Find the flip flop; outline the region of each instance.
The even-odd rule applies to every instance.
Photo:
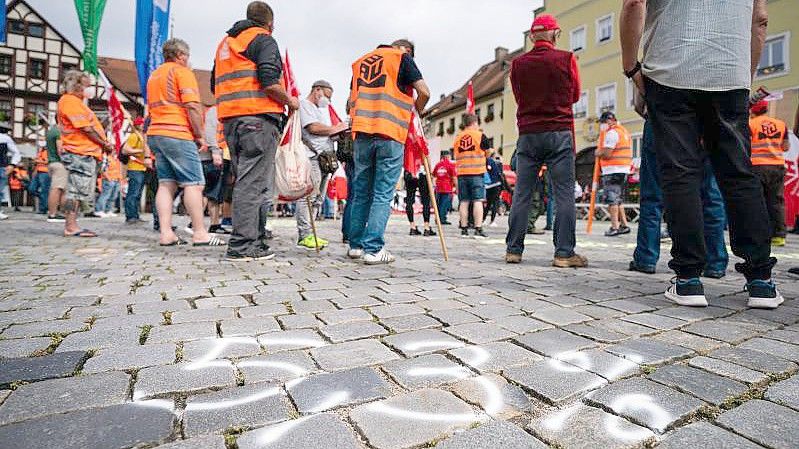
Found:
[[[65,234],[65,237],[72,237],[89,238],[93,238],[97,237],[97,234],[90,230],[86,229],[81,230],[71,234]]]
[[[225,241],[217,237],[213,236],[208,241],[204,242],[194,242],[193,245],[195,247],[201,247],[222,246],[227,245]]]
[[[182,246],[189,244],[184,240],[178,236],[177,240],[167,244],[159,243],[159,246],[163,247]]]

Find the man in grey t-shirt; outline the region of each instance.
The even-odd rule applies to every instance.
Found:
[[[302,138],[307,150],[307,154],[311,161],[312,177],[318,187],[311,195],[309,199],[315,214],[321,207],[330,174],[322,174],[319,163],[319,155],[323,153],[334,153],[335,149],[332,136],[345,130],[349,127],[343,122],[332,126],[329,106],[333,91],[331,84],[323,79],[314,83],[308,96],[300,101],[300,120],[302,128]],[[309,249],[327,246],[328,242],[320,238],[314,241],[310,219],[309,209],[305,199],[298,201],[295,214],[297,220],[298,236],[298,247]]]
[[[671,267],[677,273],[677,281],[666,292],[666,297],[681,305],[708,306],[700,278],[706,261],[701,193],[705,159],[710,158],[728,213],[732,251],[745,261],[735,266],[746,278],[750,307],[772,309],[784,302],[770,276],[777,259],[771,258],[769,221],[761,186],[752,169],[748,106],[751,84],[764,44],[767,22],[766,0],[624,0],[620,21],[623,71],[645,96],[649,121],[652,127],[663,192],[665,211],[673,241]],[[638,61],[642,35],[644,39],[643,60]]]

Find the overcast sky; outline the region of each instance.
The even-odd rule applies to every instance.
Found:
[[[432,103],[442,94],[456,90],[481,65],[493,59],[494,47],[501,46],[514,50],[523,46],[523,31],[529,28],[534,10],[542,4],[542,0],[406,0],[401,2],[386,0],[268,0],[275,11],[275,36],[282,51],[288,50],[301,92],[306,95],[311,83],[320,77],[328,80],[335,86],[334,103],[341,112],[348,91],[352,62],[381,43],[389,43],[398,38],[407,37],[416,43],[416,60],[433,93]],[[224,32],[237,20],[243,18],[249,0],[172,0],[172,17],[174,24],[174,35],[187,41],[191,47],[192,65],[197,68],[210,69],[216,48]],[[135,0],[108,0],[99,36],[99,55],[133,59],[135,12]],[[28,0],[41,14],[78,47],[82,50],[82,39],[73,0]]]

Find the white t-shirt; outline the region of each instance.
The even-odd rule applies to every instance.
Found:
[[[620,137],[617,131],[612,129],[605,133],[605,138],[602,144],[602,148],[616,148],[620,140]],[[602,166],[601,171],[602,175],[616,174],[620,173],[625,174],[629,174],[629,167],[611,166]]]
[[[308,157],[315,158],[319,153],[335,151],[332,139],[328,136],[322,136],[313,134],[308,131],[307,127],[312,124],[317,123],[327,126],[332,126],[329,110],[320,108],[305,98],[300,101],[300,118],[302,129],[302,138],[308,147]]]

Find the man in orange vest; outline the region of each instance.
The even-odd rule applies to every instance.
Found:
[[[605,201],[609,209],[612,226],[604,235],[611,237],[631,233],[622,203],[632,162],[632,141],[629,133],[623,126],[619,124],[613,112],[605,111],[600,118],[600,128],[599,145],[597,152],[601,169],[601,180]]]
[[[98,161],[102,160],[103,154],[111,153],[114,149],[106,139],[106,133],[93,111],[84,103],[84,99],[90,95],[91,80],[88,74],[74,70],[66,73],[62,82],[62,95],[58,102],[57,120],[61,129],[62,153],[61,160],[67,170],[67,185],[64,208],[65,224],[64,235],[70,237],[96,237],[96,233],[78,227],[77,218],[82,203],[92,203],[95,195]]]
[[[172,229],[172,207],[178,187],[183,188],[183,200],[192,223],[194,232],[192,238],[194,246],[224,246],[224,241],[209,235],[204,226],[203,190],[205,182],[198,151],[203,152],[209,151],[203,129],[203,111],[197,79],[188,65],[190,52],[188,44],[179,39],[169,39],[163,46],[164,63],[152,73],[147,84],[147,100],[151,122],[147,132],[147,143],[155,154],[159,185],[156,197],[156,205],[160,226],[160,246],[174,246],[186,243]]]
[[[749,124],[752,141],[751,159],[753,171],[759,178],[763,188],[771,229],[771,240],[772,246],[784,246],[786,242],[785,206],[784,195],[785,186],[784,181],[786,171],[784,153],[790,149],[790,144],[787,125],[781,120],[768,116],[768,102],[764,100],[751,106],[751,112]]]
[[[414,46],[410,41],[402,39],[394,42],[391,46],[382,45],[358,59],[352,66],[352,82],[347,111],[352,118],[352,130],[354,138],[354,161],[353,200],[349,230],[345,233],[350,237],[349,258],[362,259],[369,265],[392,263],[395,259],[385,248],[384,234],[390,213],[390,205],[395,193],[395,188],[403,169],[404,150],[414,106],[420,115],[430,97],[429,90],[413,58]],[[413,90],[418,94],[414,101]]]
[[[267,244],[266,222],[268,210],[274,195],[275,156],[285,117],[285,107],[292,111],[299,109],[299,99],[289,95],[283,84],[281,57],[277,43],[271,35],[274,28],[274,14],[270,6],[260,0],[248,4],[246,20],[236,22],[219,45],[216,54],[211,85],[216,97],[218,119],[223,122],[225,136],[231,155],[231,168],[236,177],[232,201],[233,228],[226,257],[230,261],[269,260],[275,256]]]
[[[486,196],[484,177],[486,170],[486,156],[490,146],[487,138],[478,126],[478,117],[473,114],[466,114],[464,121],[465,129],[458,134],[453,142],[457,174],[461,237],[469,237],[468,228],[470,203],[472,207],[472,216],[475,226],[475,238],[487,238],[482,228],[483,218],[483,201]]]
[[[46,214],[48,207],[48,198],[50,187],[50,178],[48,166],[48,150],[43,146],[39,151],[35,163],[35,172],[30,189],[33,194],[37,196],[38,202],[36,210],[38,214]],[[44,121],[45,133],[49,126],[46,121]]]
[[[122,175],[121,162],[115,155],[111,154],[106,157],[106,163],[102,176],[101,193],[96,201],[95,210],[95,215],[104,218],[116,217],[118,215],[112,211],[115,203],[119,197],[121,187]]]

